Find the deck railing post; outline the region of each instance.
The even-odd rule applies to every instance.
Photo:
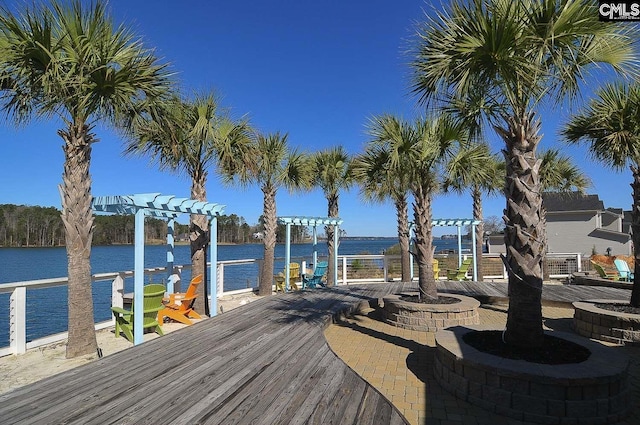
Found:
[[[260,286],[260,280],[262,275],[262,271],[264,264],[264,260],[262,259],[257,259],[258,270],[257,283],[258,289]]]
[[[582,271],[582,257],[581,253],[577,253],[576,255],[577,259],[577,271],[580,272]]]
[[[182,272],[182,266],[174,266],[173,271],[174,269],[173,280],[173,288],[174,293],[176,293],[181,292]]]
[[[342,256],[342,284],[348,284],[347,277],[347,258],[346,256]]]
[[[10,346],[14,354],[24,354],[26,351],[26,287],[22,286],[23,287],[16,287],[12,292],[10,298]]]
[[[120,272],[112,282],[112,299],[111,306],[116,307],[123,308],[124,306],[123,298],[124,292],[124,277]],[[112,320],[115,324],[115,319],[112,317]]]
[[[387,255],[383,256],[383,276],[384,282],[387,282],[388,280],[388,266]]]

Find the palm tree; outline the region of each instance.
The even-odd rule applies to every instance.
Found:
[[[512,0],[454,0],[451,6],[426,23],[419,32],[413,64],[413,88],[422,103],[434,106],[449,99],[481,99],[479,111],[487,114],[494,128],[505,142],[506,176],[505,193],[507,200],[505,212],[506,226],[505,238],[510,300],[505,341],[510,344],[528,347],[541,346],[543,339],[541,297],[543,277],[542,266],[545,239],[539,169],[540,162],[535,153],[540,140],[540,122],[536,117],[536,109],[543,100],[559,102],[578,93],[580,83],[590,65],[597,63],[610,64],[617,71],[635,62],[633,27],[598,22],[597,4],[590,0]]]
[[[414,125],[390,115],[375,116],[369,125],[368,132],[372,139],[371,143],[380,146],[389,153],[385,168],[392,169],[403,168],[408,174],[408,179],[414,199],[413,207],[414,215],[416,256],[418,264],[419,286],[421,299],[427,302],[438,298],[436,284],[433,273],[432,212],[432,196],[439,190],[444,179],[444,168],[462,144],[467,144],[468,133],[446,113],[439,116],[416,120]]]
[[[342,146],[338,146],[318,152],[313,155],[313,174],[312,185],[318,187],[322,188],[328,204],[328,217],[339,217],[339,191],[349,189],[354,182],[352,170],[352,159]],[[334,240],[335,226],[331,225],[326,226],[327,243],[329,258],[327,273],[327,285],[331,286],[335,284],[334,279],[334,263],[335,253]]]
[[[366,147],[364,153],[356,157],[353,162],[353,176],[360,183],[363,196],[368,200],[379,202],[383,202],[388,199],[392,200],[396,209],[398,238],[399,242],[401,259],[401,278],[403,282],[411,281],[410,242],[408,211],[408,193],[410,189],[407,169],[400,163],[397,168],[389,168],[390,153],[386,147],[370,143]]]
[[[256,167],[247,169],[248,173],[239,179],[241,183],[252,183],[259,184],[263,193],[263,217],[264,235],[263,239],[264,247],[264,263],[261,273],[259,285],[259,295],[271,295],[274,270],[274,254],[276,242],[277,226],[276,199],[277,190],[282,186],[292,192],[296,190],[310,188],[310,160],[308,156],[295,150],[290,151],[288,145],[288,134],[273,133],[266,135],[257,134],[252,147],[252,158]]]
[[[589,150],[592,156],[605,165],[617,170],[621,170],[628,166],[631,171],[633,180],[631,184],[633,201],[631,212],[631,228],[635,269],[634,277],[640,273],[640,119],[640,86],[634,83],[630,85],[610,84],[599,90],[596,96],[582,112],[573,116],[563,130],[563,134],[570,143],[588,143]],[[633,307],[640,307],[640,285],[634,281],[630,303]]]
[[[156,161],[161,168],[172,170],[185,174],[191,178],[190,198],[200,201],[207,201],[206,185],[209,166],[218,166],[218,170],[225,179],[254,165],[253,158],[249,155],[251,140],[249,123],[243,119],[236,122],[229,117],[226,111],[221,108],[214,93],[198,93],[191,99],[182,100],[175,96],[161,108],[157,108],[144,118],[135,122],[133,136],[127,150],[127,154],[146,154]],[[190,218],[190,239],[192,270],[194,276],[201,274],[206,275],[206,249],[209,239],[209,224],[207,216],[192,214]],[[204,285],[198,285],[198,296],[193,307],[200,312],[206,312]]]
[[[591,185],[591,181],[587,175],[583,173],[570,157],[563,154],[557,149],[548,149],[541,152],[540,180],[543,192],[570,192],[575,191],[582,192]]]
[[[97,346],[94,329],[90,258],[93,230],[91,179],[89,171],[92,144],[98,140],[93,130],[98,120],[111,125],[118,122],[121,114],[129,112],[132,105],[143,100],[150,102],[161,98],[170,88],[169,76],[164,65],[160,64],[152,51],[144,47],[138,37],[122,26],[115,26],[103,3],[97,2],[86,7],[78,0],[69,3],[53,0],[50,4],[28,8],[17,14],[3,7],[0,16],[0,67],[4,89],[1,95],[1,107],[18,122],[23,122],[34,116],[58,117],[65,126],[57,132],[63,140],[64,161],[63,180],[60,188],[68,261],[68,338],[66,357],[71,358],[96,352]]]
[[[482,199],[482,193],[493,194],[502,188],[504,169],[496,155],[492,154],[488,145],[480,143],[469,146],[465,149],[460,150],[457,154],[447,165],[447,174],[444,184],[444,191],[452,190],[461,193],[470,187],[473,204],[473,219],[481,222],[475,227],[476,237],[476,256],[478,281],[483,281],[482,266],[484,233]]]

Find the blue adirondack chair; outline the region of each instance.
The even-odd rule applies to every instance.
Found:
[[[634,274],[630,269],[627,262],[621,259],[615,259],[614,262],[615,265],[617,270],[620,275],[621,280],[628,281],[633,281],[634,279]]]
[[[326,285],[322,280],[326,272],[328,266],[328,262],[318,262],[315,267],[313,275],[309,276],[302,274],[302,288],[304,289],[307,287],[313,288],[319,286],[323,287]]]

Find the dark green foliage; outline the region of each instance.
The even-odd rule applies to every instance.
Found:
[[[65,241],[63,228],[59,210],[53,207],[30,206],[7,204],[0,204],[0,247],[41,247],[64,246]],[[134,216],[114,215],[101,215],[95,217],[94,226],[93,245],[134,244]],[[225,215],[218,217],[218,241],[224,243],[245,243],[251,241],[254,228],[246,223],[243,217],[233,214],[229,216]],[[165,243],[167,232],[167,222],[161,219],[147,218],[145,222],[145,243]],[[188,241],[188,225],[176,223],[174,231],[175,242]]]
[[[0,204],[0,246],[8,247],[25,246],[59,246],[64,245],[64,230],[60,216],[60,211],[53,207],[25,206],[21,206],[9,204]]]

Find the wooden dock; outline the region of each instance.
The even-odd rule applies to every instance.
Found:
[[[393,405],[331,352],[323,336],[323,330],[335,315],[380,298],[387,294],[417,289],[416,284],[387,283],[350,286],[299,292],[262,298],[245,306],[77,368],[18,389],[0,396],[0,423],[5,424],[124,424],[128,423],[217,424],[404,424],[408,423]],[[629,299],[630,290],[599,287],[550,285],[542,293],[546,301],[563,303],[594,298]],[[452,292],[493,299],[505,299],[507,283],[440,282],[439,289],[443,292]]]

